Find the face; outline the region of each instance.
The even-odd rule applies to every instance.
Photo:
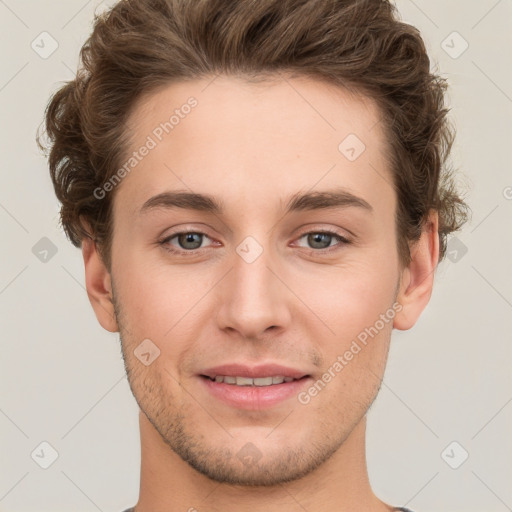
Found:
[[[396,200],[385,158],[387,150],[376,104],[314,80],[296,78],[255,85],[234,78],[220,77],[170,85],[140,101],[130,118],[131,147],[126,162],[137,151],[137,161],[115,190],[111,277],[116,316],[130,385],[140,408],[168,446],[194,468],[216,481],[263,486],[288,481],[309,473],[334,454],[362,420],[378,391],[388,352],[400,274],[395,227]],[[172,128],[164,124],[177,109]]]

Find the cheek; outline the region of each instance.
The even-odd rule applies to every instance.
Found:
[[[313,279],[308,280],[308,286],[303,288],[302,294],[307,292],[308,303],[329,328],[317,343],[317,348],[323,353],[325,370],[338,362],[339,373],[333,370],[338,377],[332,388],[347,387],[347,394],[352,393],[355,385],[362,394],[373,392],[383,371],[388,349],[393,319],[396,312],[393,306],[398,273],[394,266],[394,261],[376,258],[373,252],[371,259],[359,258],[346,264],[343,268],[331,269],[316,282],[316,286],[312,286]]]
[[[207,301],[200,300],[215,282],[215,276],[211,275],[211,270],[184,265],[180,267],[167,264],[161,259],[153,262],[150,258],[134,254],[125,256],[118,261],[117,269],[116,290],[119,296],[125,316],[126,329],[132,339],[147,338],[157,340],[164,344],[173,338],[173,347],[182,339],[176,333],[183,334],[183,329],[192,325],[198,325],[200,315],[204,313],[204,306]]]
[[[348,414],[343,410],[366,409],[376,395],[384,370],[388,352],[393,317],[395,313],[393,306],[393,294],[394,288],[391,280],[376,282],[377,276],[369,274],[367,280],[359,279],[355,276],[339,282],[337,288],[331,283],[331,291],[326,293],[333,298],[327,302],[324,309],[325,322],[334,333],[321,339],[317,344],[318,350],[322,352],[324,358],[321,379],[328,383],[329,390],[318,403],[323,401],[336,402],[340,414]]]
[[[309,278],[305,273],[301,295],[307,298],[308,305],[322,317],[326,320],[338,336],[344,337],[356,334],[356,330],[372,324],[392,305],[398,276],[397,272],[389,265],[384,265],[362,260],[355,262],[349,262],[338,268],[332,268],[327,272]]]

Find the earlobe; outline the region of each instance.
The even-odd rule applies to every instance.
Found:
[[[419,240],[411,246],[411,260],[409,264],[402,272],[400,288],[396,300],[403,308],[395,315],[393,327],[400,330],[407,330],[414,326],[430,299],[433,287],[435,271],[439,258],[438,213],[432,210],[424,226]]]
[[[118,332],[118,327],[115,315],[112,297],[112,291],[111,276],[103,262],[97,249],[96,244],[93,239],[85,237],[82,243],[82,253],[84,261],[86,286],[88,296],[97,318],[102,327],[110,332]]]

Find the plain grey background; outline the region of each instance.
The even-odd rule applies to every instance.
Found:
[[[371,483],[378,497],[394,505],[407,506],[416,512],[499,511],[512,510],[512,377],[511,373],[512,285],[512,184],[511,161],[512,109],[511,33],[512,7],[511,0],[453,1],[399,0],[397,4],[403,20],[417,26],[424,36],[433,63],[450,82],[449,102],[458,133],[451,163],[459,169],[459,182],[473,211],[472,221],[450,241],[448,259],[438,267],[433,297],[418,324],[408,332],[395,331],[381,393],[368,414],[367,458]],[[58,207],[44,159],[33,142],[49,96],[62,82],[73,78],[80,47],[90,32],[94,11],[113,2],[74,0],[0,0],[0,55],[1,168],[0,213],[2,247],[0,273],[1,336],[0,377],[0,512],[121,511],[137,502],[140,460],[137,407],[124,374],[118,335],[105,332],[97,322],[85,292],[82,254],[69,243],[58,226]]]

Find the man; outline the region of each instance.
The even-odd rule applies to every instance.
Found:
[[[50,169],[66,234],[83,253],[88,295],[100,324],[108,331],[119,332],[128,380],[139,407],[142,456],[140,495],[135,512],[204,511],[405,511],[382,502],[371,490],[365,456],[366,413],[379,392],[393,329],[411,329],[430,300],[436,266],[444,255],[447,235],[465,223],[465,205],[455,192],[444,165],[452,138],[443,104],[444,81],[429,71],[429,60],[417,29],[398,21],[393,7],[385,0],[197,0],[123,0],[95,21],[94,31],[82,50],[83,66],[75,78],[53,96],[46,113],[46,127],[50,142]]]

